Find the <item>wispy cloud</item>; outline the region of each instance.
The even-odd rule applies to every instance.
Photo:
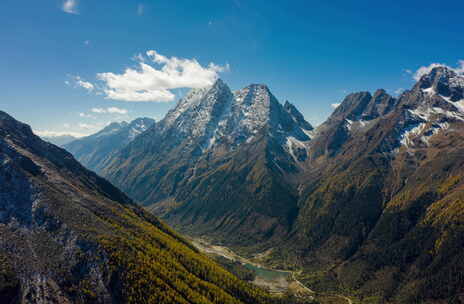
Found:
[[[77,124],[77,131],[85,134],[92,134],[98,132],[113,122],[120,121],[124,121],[120,119],[113,120],[115,119],[110,119],[112,120],[103,121],[99,121],[90,123],[86,122],[81,122]]]
[[[85,113],[81,112],[83,113],[79,113],[79,117],[86,118],[96,119],[96,117],[90,114]]]
[[[79,76],[69,76],[71,77],[71,81],[67,80],[65,82],[66,85],[77,87],[81,87],[85,89],[89,92],[93,91],[95,88],[95,86],[90,82],[86,81]]]
[[[40,130],[33,130],[34,134],[35,134],[41,137],[53,137],[69,135],[77,138],[86,136],[87,135],[89,134],[85,133],[69,131],[58,131]]]
[[[77,84],[83,88],[89,91],[93,91],[94,87],[95,86],[91,83],[80,79],[78,81],[77,79]]]
[[[135,68],[128,68],[121,74],[109,72],[103,73],[98,73],[96,77],[100,84],[91,83],[84,80],[78,76],[74,78],[76,85],[103,95],[107,99],[134,102],[165,102],[175,100],[175,95],[172,90],[183,88],[202,88],[213,84],[219,76],[219,73],[228,70],[230,65],[220,66],[210,62],[207,66],[203,66],[195,59],[189,59],[173,57],[168,57],[160,54],[153,50],[149,50],[144,54],[138,54],[132,58],[138,63]]]
[[[393,92],[397,95],[401,95],[405,90],[404,88],[399,88],[397,89]]]
[[[93,108],[92,107],[91,112],[99,114],[121,114],[123,115],[128,113],[128,110],[116,107],[109,107],[105,108]]]
[[[58,130],[32,130],[37,135],[43,137],[54,137],[66,135],[70,135],[78,138],[81,137],[88,136],[95,133],[99,131],[108,125],[112,122],[117,121],[122,121],[122,119],[110,119],[102,121],[92,121],[91,123],[87,122],[80,122],[73,124],[68,123],[62,124],[66,130],[64,130],[61,128]]]
[[[78,0],[65,0],[62,5],[62,10],[67,13],[72,14],[79,14],[78,7],[77,9],[78,4]]]

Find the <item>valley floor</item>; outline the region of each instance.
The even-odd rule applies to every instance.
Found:
[[[291,292],[299,297],[311,299],[317,299],[320,303],[327,304],[356,304],[349,298],[342,295],[330,295],[320,294],[312,290],[297,279],[298,273],[294,271],[271,269],[261,264],[239,255],[229,248],[224,246],[215,245],[204,239],[200,238],[194,238],[190,240],[197,249],[210,256],[220,256],[232,261],[237,261],[247,268],[254,270],[256,274],[256,276],[253,283],[268,290],[272,293],[279,294],[283,294],[287,292]]]

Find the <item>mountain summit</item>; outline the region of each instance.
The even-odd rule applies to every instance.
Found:
[[[271,93],[267,86],[254,84],[233,93],[223,81],[219,79],[211,86],[206,88],[193,90],[180,100],[175,108],[168,112],[166,116],[157,126],[154,131],[160,136],[167,133],[179,142],[187,140],[184,144],[204,151],[232,151],[242,144],[251,142],[262,129],[266,128],[268,132],[283,142],[290,134],[299,140],[304,141],[310,140],[307,134],[312,128],[294,106],[288,104],[285,109]]]
[[[176,223],[183,217],[183,224],[194,225],[219,234],[222,229],[256,230],[256,220],[275,229],[275,234],[286,233],[295,214],[296,206],[296,186],[289,177],[301,172],[308,154],[307,145],[311,141],[312,127],[295,107],[289,103],[281,105],[266,85],[254,84],[233,93],[222,80],[217,80],[215,84],[207,88],[193,90],[180,100],[174,109],[168,112],[165,118],[138,137],[113,157],[111,161],[101,172],[139,202]],[[259,229],[252,237],[260,240],[269,229]],[[227,216],[232,222],[227,225],[223,224]]]
[[[393,98],[380,90],[372,96],[364,92],[349,95],[326,122],[317,129],[309,147],[311,159],[298,201],[299,211],[290,240],[279,247],[284,249],[275,256],[290,256],[294,252],[306,252],[295,262],[311,265],[324,273],[322,280],[334,280],[345,286],[357,289],[360,294],[370,294],[391,303],[434,303],[440,299],[456,299],[463,289],[462,268],[463,253],[457,249],[464,235],[462,227],[464,220],[464,126],[462,101],[463,77],[447,67],[437,67],[421,77],[411,90],[406,91],[397,98]],[[333,261],[340,261],[335,267]]]
[[[464,257],[461,248],[464,232],[464,122],[463,75],[446,67],[435,67],[421,77],[413,87],[395,98],[381,89],[373,93],[361,92],[348,95],[328,119],[316,129],[306,122],[300,112],[288,102],[282,106],[265,85],[254,84],[234,93],[220,80],[210,87],[190,92],[163,120],[141,134],[111,157],[101,172],[136,200],[181,230],[193,235],[202,235],[256,253],[272,263],[312,270],[303,280],[310,286],[322,282],[336,290],[356,290],[360,296],[370,296],[387,303],[427,303],[456,302],[463,289]]]

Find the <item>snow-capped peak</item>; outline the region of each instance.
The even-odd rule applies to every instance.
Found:
[[[130,123],[128,127],[129,127],[129,140],[132,141],[135,137],[144,132],[154,124],[154,120],[149,118],[137,118]]]
[[[436,95],[446,98],[453,102],[459,101],[464,99],[464,75],[461,74],[450,68],[443,66],[439,66],[434,68],[427,74],[423,75],[417,83],[416,88],[419,88],[424,93],[431,96]]]
[[[162,134],[173,134],[178,139],[192,145],[198,144],[202,151],[212,151],[219,146],[221,151],[233,150],[238,146],[244,143],[251,143],[262,130],[266,130],[270,136],[275,137],[284,147],[290,140],[294,148],[300,150],[298,159],[302,159],[302,143],[310,140],[309,133],[312,129],[311,125],[305,121],[303,117],[294,106],[288,103],[284,106],[274,97],[267,86],[262,84],[253,84],[232,93],[227,85],[219,79],[215,84],[209,87],[190,91],[185,97],[181,99],[173,110],[169,111],[165,118],[159,124],[158,131]],[[293,139],[288,139],[289,135]]]
[[[429,146],[430,138],[441,131],[447,130],[453,122],[464,122],[464,76],[453,69],[445,66],[438,66],[431,69],[428,73],[423,75],[413,89],[413,91],[403,96],[405,106],[404,125],[401,131],[399,139],[401,144],[409,148],[414,147],[418,143]]]

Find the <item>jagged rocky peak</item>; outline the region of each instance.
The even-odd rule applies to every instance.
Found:
[[[297,108],[287,100],[284,104],[284,108],[290,115],[295,123],[296,123],[302,128],[308,131],[310,131],[314,129],[312,125],[308,122],[305,119],[303,115],[299,112]]]
[[[233,93],[222,80],[218,79],[213,85],[205,88],[191,90],[185,97],[180,100],[174,109],[170,111],[160,123],[159,129],[162,134],[172,133],[176,133],[178,138],[191,138],[190,143],[195,145],[198,141],[192,139],[199,139],[203,151],[219,145],[227,150],[231,149],[245,142],[251,142],[263,128],[267,128],[270,134],[277,135],[281,137],[286,133],[291,133],[300,140],[309,140],[308,136],[304,131],[312,131],[312,126],[304,120],[303,115],[290,103],[283,107],[265,84],[252,84]]]
[[[414,97],[406,96],[404,103],[413,109],[412,113],[416,116],[418,116],[423,120],[429,120],[435,117],[445,117],[449,120],[454,121],[464,121],[464,76],[460,73],[453,69],[445,66],[437,66],[428,73],[423,75],[414,87],[412,93]]]
[[[421,89],[423,92],[431,94],[429,95],[437,94],[450,99],[452,101],[458,101],[464,99],[464,76],[459,74],[454,70],[445,66],[437,66],[428,73],[422,76],[416,85],[416,88]]]
[[[355,93],[352,93],[346,96],[342,102],[335,110],[331,116],[331,118],[351,119],[352,120],[356,119],[364,110],[371,99],[372,95],[368,92],[359,92]]]
[[[301,113],[291,104],[287,101],[284,106],[281,104],[266,85],[260,84],[252,84],[234,93],[235,99],[232,107],[233,117],[231,122],[236,124],[234,133],[246,135],[248,142],[252,140],[255,134],[259,132],[262,128],[267,128],[268,133],[278,140],[285,145],[288,137],[292,137],[296,141],[300,142],[298,145],[302,146],[301,142],[310,140],[309,132],[314,128],[306,121]]]
[[[231,91],[227,85],[219,78],[213,85],[203,88],[191,90],[184,98],[180,99],[175,108],[169,111],[164,119],[160,123],[162,131],[166,131],[171,128],[175,128],[176,132],[180,132],[184,135],[190,135],[195,137],[204,135],[205,129],[211,121],[214,121],[226,111],[226,107],[232,102],[233,96]]]
[[[364,120],[366,121],[374,119],[387,114],[392,111],[397,103],[397,100],[382,89],[378,89],[373,95],[369,92],[360,92],[349,94],[337,108],[332,115],[331,118],[340,119],[346,119],[352,121]]]
[[[272,94],[267,86],[263,84],[252,84],[240,90],[239,90],[234,93],[237,104],[242,105],[249,106],[251,105],[260,106],[264,108],[269,108],[271,102],[273,98]]]
[[[403,110],[400,123],[397,127],[399,134],[398,139],[401,145],[405,146],[409,149],[417,147],[422,147],[429,146],[433,136],[447,130],[452,129],[451,126],[455,123],[462,123],[464,120],[464,77],[459,73],[451,68],[444,66],[436,66],[427,73],[422,75],[411,91],[404,93],[400,98],[400,102]]]
[[[460,73],[453,69],[445,66],[436,66],[427,73],[422,75],[411,91],[405,94],[401,98],[402,104],[406,105],[413,115],[418,116],[424,120],[428,120],[435,116],[446,116],[451,119],[464,120],[464,76]]]
[[[301,113],[291,104],[287,101],[284,106],[279,102],[266,85],[260,84],[251,84],[243,89],[235,92],[235,101],[233,106],[233,110],[243,126],[253,133],[256,133],[257,129],[261,128],[265,126],[269,127],[271,132],[278,130],[281,132],[289,132],[298,127],[307,130],[312,130],[312,126],[306,121]]]
[[[234,104],[232,110],[235,116],[235,119],[240,121],[240,125],[247,131],[254,133],[256,133],[258,128],[262,127],[269,122],[272,104],[278,104],[277,99],[272,94],[267,86],[262,84],[252,84],[240,90],[239,90],[234,93]]]
[[[396,104],[398,100],[386,93],[385,89],[380,89],[375,92],[366,108],[363,112],[361,118],[364,120],[370,120],[387,114],[391,112]]]

